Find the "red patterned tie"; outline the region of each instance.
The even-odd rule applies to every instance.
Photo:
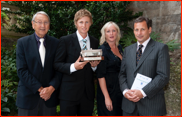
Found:
[[[136,65],[137,65],[139,61],[141,56],[142,56],[142,49],[143,45],[139,45],[139,48],[136,54]]]

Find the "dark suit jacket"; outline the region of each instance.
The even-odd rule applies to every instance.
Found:
[[[142,98],[139,102],[133,103],[135,102],[130,101],[124,97],[123,100],[122,104],[122,108],[125,112],[132,113],[134,110],[136,105],[140,114],[144,115],[149,116],[163,115],[166,114],[166,108],[164,94],[164,89],[163,91],[164,86],[168,83],[169,79],[170,69],[170,61],[168,51],[168,46],[164,44],[155,41],[151,39],[145,49],[144,53],[143,53],[137,66],[136,65],[136,55],[137,43],[125,48],[124,52],[124,56],[122,62],[121,70],[119,76],[120,88],[122,92],[126,89],[130,89],[132,85],[137,73],[139,73],[149,77],[153,80],[147,85],[143,88],[143,90],[147,96],[143,100]]]
[[[35,34],[33,34],[28,36],[18,39],[17,44],[16,55],[17,73],[20,80],[18,85],[17,96],[16,105],[21,108],[26,109],[32,109],[36,107],[40,98],[40,96],[38,90],[41,86],[46,87],[50,86],[51,85],[56,89],[59,87],[59,83],[61,77],[61,73],[55,72],[54,68],[53,67],[54,59],[57,46],[58,46],[59,40],[53,37],[47,35],[46,38],[46,52],[44,68],[42,66],[37,43],[35,36]],[[52,107],[57,106],[58,102],[57,95],[58,97],[58,92],[59,91],[55,90],[51,96],[51,98],[47,101],[45,103],[48,107]]]
[[[56,70],[62,73],[63,73],[62,81],[60,87],[60,89],[59,98],[63,100],[73,101],[77,101],[82,97],[84,92],[86,92],[88,99],[93,100],[94,98],[94,86],[93,71],[89,62],[84,67],[83,69],[76,71],[70,74],[70,67],[72,63],[73,63],[79,58],[81,50],[76,33],[74,33],[69,35],[61,37],[60,40],[59,46],[56,53],[55,61],[54,66]],[[99,48],[98,47],[98,40],[95,38],[89,35],[90,41],[90,48],[95,49]]]

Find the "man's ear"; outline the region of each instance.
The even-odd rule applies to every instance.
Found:
[[[34,30],[34,24],[32,20],[31,24],[32,22],[32,27]]]
[[[152,31],[152,27],[149,27],[149,33],[150,35]]]

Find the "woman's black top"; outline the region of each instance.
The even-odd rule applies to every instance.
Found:
[[[103,94],[100,88],[99,84],[98,82],[97,89],[97,101],[98,115],[104,116],[105,115],[112,115],[110,116],[119,115],[117,116],[121,115],[121,106],[122,94],[119,88],[119,80],[118,76],[120,71],[121,61],[121,59],[112,52],[110,47],[107,42],[105,42],[98,48],[102,49],[104,58],[97,67],[97,78],[102,78],[104,77],[106,81],[106,84],[108,92],[112,101],[114,110],[110,112],[110,111],[107,110],[105,106],[105,102]],[[120,53],[122,56],[122,47],[119,43],[118,48]]]

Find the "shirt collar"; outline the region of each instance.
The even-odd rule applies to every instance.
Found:
[[[40,37],[38,37],[36,33],[34,33],[35,35],[36,40],[39,41]],[[44,43],[46,39],[46,34],[43,38],[44,38]]]
[[[146,47],[151,38],[149,37],[146,41],[142,43],[143,47]],[[137,44],[138,46],[136,47],[139,47],[140,44],[137,40]]]
[[[79,33],[77,29],[76,33],[79,41],[83,41],[81,40],[84,39]],[[89,36],[88,38],[88,34],[87,32],[87,37],[85,38],[88,42]]]

